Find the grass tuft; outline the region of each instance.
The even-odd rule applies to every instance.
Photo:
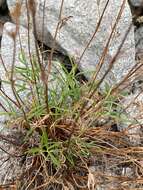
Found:
[[[97,80],[97,76],[103,64],[108,48],[111,39],[123,9],[125,1],[123,3],[109,39],[104,50],[99,64],[90,82],[78,80],[83,73],[77,72],[77,64],[70,58],[71,69],[66,69],[66,67],[58,61],[53,61],[54,52],[58,30],[61,24],[62,9],[64,0],[62,1],[60,9],[59,19],[55,33],[53,44],[48,61],[45,63],[42,49],[42,62],[39,50],[38,42],[35,43],[36,49],[36,56],[30,53],[30,65],[22,49],[19,55],[19,65],[15,65],[15,59],[13,59],[12,69],[9,74],[5,68],[7,79],[2,81],[2,87],[0,90],[0,95],[3,103],[0,104],[3,110],[0,114],[2,116],[8,116],[7,126],[13,131],[16,127],[18,133],[20,130],[20,138],[17,140],[17,135],[9,136],[0,135],[0,137],[3,141],[16,146],[12,153],[5,152],[11,157],[15,156],[21,164],[21,169],[22,173],[15,178],[13,184],[5,184],[0,186],[1,189],[13,185],[14,188],[20,190],[70,189],[70,190],[85,189],[94,190],[100,187],[109,189],[138,189],[143,183],[143,174],[142,157],[143,151],[142,146],[134,146],[130,143],[128,129],[119,131],[118,126],[122,123],[128,126],[134,127],[139,124],[138,120],[129,118],[121,102],[129,93],[120,87],[141,67],[137,64],[120,83],[112,87],[105,81],[107,74],[111,71],[129,31],[131,26],[127,32],[119,49],[102,78]],[[31,0],[27,6],[30,7],[30,12],[33,17],[34,35],[37,40],[37,36],[35,22],[35,3]],[[85,48],[81,57],[81,59],[90,45],[101,23],[106,7],[105,8],[94,34]],[[6,94],[3,87],[8,85],[11,86],[14,97]],[[18,31],[18,26],[15,33],[11,35],[15,44],[15,37]],[[99,87],[104,81],[104,88]],[[19,9],[17,4],[18,11],[15,10],[19,16]],[[14,51],[14,57],[17,52]]]

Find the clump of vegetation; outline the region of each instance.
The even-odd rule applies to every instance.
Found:
[[[95,189],[99,187],[105,187],[109,189],[129,189],[130,187],[137,188],[142,182],[143,171],[140,162],[142,155],[142,151],[141,147],[134,147],[128,142],[127,130],[119,131],[117,127],[120,122],[129,123],[132,125],[138,124],[134,120],[130,121],[127,116],[125,111],[122,106],[121,101],[126,95],[125,90],[119,91],[121,85],[128,80],[140,65],[136,65],[130,72],[123,80],[123,81],[115,86],[111,87],[104,80],[109,71],[112,67],[117,55],[115,57],[109,65],[110,67],[101,80],[97,79],[97,72],[90,81],[86,82],[82,81],[82,83],[77,80],[82,73],[77,73],[77,65],[70,59],[72,66],[70,72],[63,66],[59,67],[60,63],[56,61],[52,61],[54,48],[50,52],[50,57],[47,65],[40,58],[37,42],[36,46],[37,50],[37,56],[32,56],[29,64],[22,50],[19,56],[19,66],[13,64],[12,71],[8,75],[8,81],[2,81],[2,85],[9,84],[13,92],[15,100],[5,95],[1,88],[1,94],[8,106],[2,105],[4,110],[3,114],[9,116],[8,126],[15,129],[20,130],[21,139],[16,143],[16,148],[12,154],[20,158],[22,174],[13,180],[15,189],[25,190],[48,189]],[[130,175],[123,170],[129,169],[134,172]],[[104,89],[99,87],[104,81]]]
[[[23,172],[18,179],[17,189],[45,189],[52,186],[56,189],[69,188],[74,189],[91,188],[93,189],[100,184],[104,184],[104,180],[110,184],[117,178],[122,185],[124,180],[129,184],[133,178],[124,177],[120,178],[122,167],[128,166],[140,170],[140,166],[136,162],[136,156],[141,156],[138,148],[133,148],[128,141],[125,131],[121,132],[117,130],[117,124],[121,122],[130,122],[125,114],[120,102],[126,93],[114,93],[114,89],[106,84],[104,90],[97,89],[91,97],[92,92],[97,86],[99,82],[92,83],[92,89],[90,82],[81,84],[77,80],[79,74],[76,73],[77,66],[71,62],[72,68],[69,73],[63,65],[60,75],[51,73],[51,80],[52,86],[49,85],[48,98],[48,104],[47,106],[46,96],[39,65],[34,57],[32,61],[34,72],[29,64],[28,65],[23,52],[19,56],[20,66],[15,66],[13,72],[13,76],[17,76],[13,86],[10,81],[2,81],[2,84],[9,83],[12,87],[16,97],[18,106],[17,106],[7,98],[8,110],[4,114],[8,115],[10,119],[8,125],[12,127],[18,126],[21,130],[21,139],[17,147],[19,147],[14,153],[14,155],[21,155]],[[112,177],[107,176],[111,171],[115,174],[117,169],[120,174]],[[58,62],[53,62],[53,65],[58,65]],[[58,76],[58,85],[55,83]],[[99,174],[97,181],[95,179]]]

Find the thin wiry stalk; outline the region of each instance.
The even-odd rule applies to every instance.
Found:
[[[17,101],[15,101],[8,96],[2,89],[1,87],[0,89],[1,93],[7,98],[15,105],[16,105],[16,107],[20,108],[18,104],[15,102]],[[6,74],[8,73],[8,71],[4,62],[0,53],[1,64],[2,63],[4,69]],[[2,82],[2,81],[1,80],[1,82]]]
[[[90,93],[90,91],[89,93],[90,95],[89,96],[90,99],[102,83],[104,80],[106,76],[111,70],[112,69],[115,62],[123,46],[128,34],[129,33],[132,26],[132,23],[131,23],[129,28],[125,34],[124,38],[121,43],[115,55],[112,59],[110,63],[109,64],[107,71],[104,73],[103,77],[102,77],[97,85],[91,94]],[[127,0],[124,0],[120,9],[117,17],[113,27],[107,43],[104,51],[103,52],[103,57],[101,57],[101,65],[105,64],[104,63],[105,57],[108,50],[108,47],[112,37],[119,21],[123,12],[126,1]],[[101,66],[95,75],[93,79],[94,80],[95,80],[101,68]],[[99,64],[100,66],[100,63]]]
[[[62,18],[62,14],[64,2],[64,0],[61,0],[60,11],[58,19],[58,21],[56,29],[53,40],[52,47],[48,62],[48,76],[47,77],[49,78],[50,71],[51,69],[53,56],[55,48],[56,42],[56,40],[58,32],[61,22]]]
[[[20,108],[16,101],[15,101],[11,98],[1,89],[0,90],[1,92],[5,97],[6,98],[9,100],[11,101],[9,102],[12,102],[16,107],[20,109]]]
[[[93,91],[90,95],[89,97],[91,98],[102,83],[107,75],[111,70],[112,69],[115,62],[116,61],[119,54],[121,50],[128,35],[128,34],[130,31],[132,27],[132,23],[131,23],[128,29],[125,34],[124,39],[123,38],[122,42],[118,48],[118,49],[115,55],[112,59],[110,63],[109,62],[109,66],[107,70],[97,85]]]
[[[87,50],[94,39],[98,30],[101,25],[102,20],[108,5],[109,1],[109,0],[106,2],[106,4],[104,8],[101,16],[98,23],[97,24],[95,31],[92,36],[91,38],[85,47],[85,48],[82,53],[79,59],[79,63],[77,64],[80,64],[80,62],[84,55]]]
[[[44,36],[45,34],[44,33],[45,29],[44,31],[45,21],[45,10],[46,4],[46,0],[44,0],[43,10],[42,23],[42,40],[41,38],[42,44],[42,55],[41,53],[42,57],[42,65],[44,65],[44,50],[43,46]]]
[[[112,90],[112,93],[116,92],[122,84],[124,84],[130,77],[134,76],[134,75],[143,65],[143,63],[140,64],[136,63],[129,72],[123,79],[124,80],[120,80],[122,81],[120,82],[116,85],[115,86]],[[125,85],[124,89],[126,87]]]
[[[61,22],[62,18],[62,14],[64,2],[64,0],[61,0],[61,3],[59,16],[57,25],[55,33],[53,40],[53,42],[51,51],[48,62],[48,70],[47,79],[49,79],[49,77],[51,69],[53,56],[55,48],[56,42],[56,40],[58,32]]]
[[[64,0],[62,0],[61,3],[59,16],[57,25],[55,33],[53,40],[52,48],[50,54],[48,61],[48,69],[47,74],[48,75],[44,74],[45,76],[45,80],[44,78],[45,84],[45,97],[47,108],[47,112],[49,113],[48,98],[48,85],[49,77],[51,70],[53,56],[55,48],[56,42],[56,40],[57,36],[61,21],[62,16],[62,12],[64,3]],[[44,33],[43,34],[44,36]]]
[[[35,43],[36,51],[38,62],[40,68],[41,74],[41,78],[44,85],[44,87],[45,101],[47,113],[49,113],[48,97],[48,77],[47,77],[43,63],[43,60],[41,63],[41,60],[39,52],[38,40],[37,36],[36,21],[35,17],[36,11],[36,4],[34,0],[30,0],[28,1],[29,3],[29,9],[31,13],[32,17],[33,26],[33,30],[35,38]]]
[[[128,167],[128,163],[130,163],[138,169],[140,164],[138,160],[139,156],[138,157],[134,154],[138,151],[141,155],[141,149],[139,150],[137,146],[135,149],[130,148],[126,142],[123,138],[125,137],[125,132],[114,132],[110,131],[110,124],[108,127],[108,124],[103,127],[89,127],[89,123],[85,124],[87,119],[84,117],[89,117],[90,120],[90,111],[95,112],[99,111],[98,105],[102,106],[104,101],[106,100],[106,97],[101,97],[97,103],[97,105],[93,104],[90,109],[84,110],[86,114],[82,116],[79,111],[79,116],[75,117],[77,110],[75,107],[76,113],[72,112],[73,107],[70,108],[70,113],[67,117],[71,119],[68,124],[59,124],[56,120],[50,130],[58,131],[57,129],[61,130],[64,134],[68,134],[66,140],[69,141],[69,146],[71,141],[71,136],[73,141],[76,141],[80,136],[80,140],[84,140],[85,144],[87,142],[96,143],[91,147],[90,152],[96,159],[98,162],[98,156],[101,155],[104,157],[105,164],[109,162],[113,165],[108,167],[113,168],[117,165],[126,164]],[[41,189],[45,187],[49,189],[50,188],[48,185],[56,183],[62,184],[63,190],[66,183],[66,190],[68,187],[68,183],[71,183],[73,188],[83,188],[85,184],[85,189],[87,189],[88,174],[90,172],[85,161],[90,161],[90,157],[82,157],[78,151],[81,151],[82,149],[79,144],[74,145],[74,148],[77,149],[75,154],[76,158],[74,162],[75,165],[70,172],[70,169],[68,162],[65,157],[69,155],[65,155],[65,148],[67,148],[67,144],[59,139],[56,135],[53,137],[48,134],[51,141],[55,139],[62,144],[64,144],[61,151],[66,162],[62,162],[60,166],[57,170],[51,171],[51,175],[48,176],[50,170],[52,170],[52,160],[50,159],[41,158],[45,153],[46,149],[42,150],[42,154],[38,155],[31,156],[31,161],[33,165],[28,170],[27,168],[20,180],[22,180],[22,186],[24,183],[24,189],[33,188],[31,189],[36,190]],[[114,182],[114,180],[121,184],[129,182],[133,182],[137,183],[140,180],[127,177],[117,176],[109,176],[104,173],[95,171],[93,177],[103,178],[103,180],[105,176],[108,182]],[[36,128],[43,128],[47,129],[48,125],[44,119],[44,123],[36,120],[37,121],[31,121],[33,127],[33,122],[40,123]],[[28,150],[35,144],[37,148],[37,142],[33,144],[33,135],[32,138],[32,143],[27,140]],[[85,171],[82,176],[78,178],[79,172]],[[39,182],[39,177],[44,178],[43,183]],[[85,181],[84,180],[83,186],[76,182],[83,182],[83,177]],[[60,119],[64,120],[66,116],[62,115]],[[85,130],[84,132],[80,132],[83,127]],[[102,184],[99,180],[98,185]],[[92,99],[96,101],[93,96]],[[78,107],[80,110],[80,103]],[[116,162],[114,158],[118,159]],[[104,166],[107,168],[108,169],[107,165]],[[85,170],[82,170],[83,166]],[[79,169],[77,174],[77,168]],[[40,147],[39,141],[38,146]],[[116,56],[114,60],[112,61],[116,60]],[[72,150],[73,147],[70,146]],[[106,161],[106,156],[108,157]],[[26,164],[27,159],[24,164]],[[63,172],[63,168],[65,171]]]
[[[118,14],[115,22],[111,32],[110,35],[103,52],[101,56],[101,58],[99,62],[99,67],[96,73],[96,70],[95,73],[93,76],[93,78],[88,82],[92,84],[91,85],[89,89],[88,96],[89,99],[91,99],[93,95],[94,95],[96,91],[102,83],[104,80],[106,76],[111,70],[112,69],[115,62],[117,58],[117,56],[118,56],[123,45],[128,33],[127,34],[126,33],[124,38],[121,43],[121,44],[118,49],[115,55],[112,59],[110,63],[109,64],[107,71],[105,72],[103,76],[98,83],[95,88],[94,90],[93,87],[95,78],[96,80],[97,75],[99,72],[101,68],[104,63],[105,57],[107,53],[108,49],[108,47],[109,45],[115,30],[122,14],[126,1],[127,0],[124,0]],[[80,114],[79,115],[83,113],[85,106],[86,108],[87,102],[84,102],[83,105],[80,110]],[[131,27],[130,25],[129,29]],[[128,32],[131,30],[127,31]]]
[[[30,21],[29,14],[27,6],[27,0],[26,1],[27,14],[28,26],[28,48],[29,58],[33,74],[34,80],[34,84],[35,86],[38,99],[39,101],[39,94],[38,89],[36,85],[36,81],[35,72],[32,60],[31,50],[30,45],[30,25],[29,27]],[[23,51],[22,46],[20,34],[18,31],[18,35],[20,44],[21,52]],[[33,93],[33,89],[34,88],[30,87],[31,94],[34,96],[32,96],[34,101],[36,102],[35,97],[36,96],[32,94],[35,94]],[[28,65],[26,64],[27,69],[28,67]]]
[[[13,32],[8,32],[8,35],[12,38],[14,43],[13,50],[13,56],[11,68],[11,75],[9,81],[10,79],[11,88],[14,96],[16,100],[18,105],[22,111],[23,114],[26,122],[28,121],[26,115],[25,111],[24,110],[22,105],[21,104],[21,103],[25,104],[23,102],[16,91],[15,86],[15,81],[13,79],[14,70],[15,64],[16,48],[16,36],[18,35],[19,29],[19,19],[21,12],[21,4],[18,2],[16,2],[15,11],[14,9],[13,15],[15,19],[16,25],[15,31]]]
[[[35,75],[35,71],[32,58],[31,50],[31,46],[29,45],[31,45],[30,40],[30,17],[28,9],[28,5],[27,0],[26,0],[26,4],[27,14],[28,28],[28,49],[30,61],[31,66],[33,74],[34,79],[34,83],[36,90],[39,103],[40,101],[40,96],[38,91],[37,82]]]
[[[124,0],[118,14],[115,22],[112,28],[112,30],[109,37],[105,47],[102,54],[98,64],[97,66],[97,70],[96,70],[94,75],[93,76],[91,80],[91,86],[89,90],[89,95],[93,87],[94,83],[94,82],[96,79],[104,63],[108,50],[109,46],[115,31],[121,17],[125,4],[126,1]]]
[[[26,0],[27,17],[28,31],[28,49],[30,61],[32,72],[33,72],[34,82],[35,87],[38,100],[39,104],[40,102],[40,96],[39,91],[37,85],[36,73],[34,67],[32,58],[31,49],[30,34],[30,17],[29,13],[28,2],[27,1],[29,0]],[[34,95],[33,96],[33,100],[36,102]],[[33,95],[33,92],[32,93]]]
[[[13,137],[13,141],[9,136],[7,136],[0,134],[0,139],[6,142],[6,143],[11,144],[15,146],[21,146],[21,143],[18,143]]]
[[[127,106],[123,109],[126,111],[129,107],[133,105],[133,104],[137,99],[143,92],[143,90],[137,94],[128,105],[125,105]]]
[[[17,155],[10,153],[3,148],[1,146],[0,149],[11,157],[21,157],[23,155],[18,156],[20,155]]]
[[[13,37],[14,46],[13,49],[13,57],[11,69],[11,73],[10,80],[11,86],[13,93],[18,105],[22,111],[23,113],[24,118],[27,124],[28,124],[28,120],[26,114],[22,105],[21,104],[22,100],[21,102],[21,99],[17,93],[15,87],[15,82],[13,78],[14,72],[15,61],[16,51],[16,36],[18,31],[18,27],[16,24],[16,28],[15,33]]]
[[[16,105],[19,109],[19,105],[13,100],[0,88],[1,93],[13,103],[15,104],[13,105]],[[4,69],[6,74],[7,72],[8,74],[8,71],[2,58],[2,57],[0,53],[0,58]]]
[[[122,46],[123,46],[129,32],[130,32],[132,25],[131,23],[127,31],[126,32],[121,44],[120,45],[118,48],[117,52],[116,53],[109,64],[109,66],[107,70],[99,82],[95,88],[91,93],[89,96],[89,100],[90,99],[92,98],[99,87],[104,80],[106,76],[111,70],[113,66],[113,65],[115,62],[122,48]],[[83,117],[81,116],[84,115],[84,110],[87,104],[87,102],[88,101],[84,102],[82,107],[81,108],[80,112],[79,117]],[[96,104],[96,109],[94,110],[95,112],[99,111],[99,110],[102,106],[104,102],[104,98],[102,101],[100,99],[98,106]],[[96,102],[92,103],[90,107],[92,107],[94,103]],[[86,110],[87,112],[87,107]]]
[[[5,73],[9,73],[8,72],[7,70],[4,62],[1,54],[0,55],[1,62],[5,71]]]
[[[39,169],[37,169],[37,170],[30,182],[25,189],[26,190],[28,190],[31,185],[40,171],[42,167],[42,163],[39,167]]]
[[[0,104],[0,108],[1,106],[3,110],[8,113],[8,111],[1,102]]]

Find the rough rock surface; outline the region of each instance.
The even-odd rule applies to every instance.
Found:
[[[57,40],[56,39],[57,44],[56,48],[65,53],[71,56],[74,56],[78,64],[80,69],[84,72],[87,78],[91,78],[92,74],[95,70],[97,65],[98,64],[103,52],[114,24],[123,1],[110,0],[105,12],[103,19],[97,32],[95,37],[82,58],[79,63],[79,59],[83,52],[85,47],[91,38],[96,29],[97,25],[102,14],[104,8],[107,1],[106,0],[96,1],[92,0],[88,1],[84,0],[65,0],[62,13],[62,19],[60,22],[60,26],[58,31]],[[52,43],[56,29],[58,21],[59,14],[59,10],[61,2],[60,0],[50,0],[45,3],[45,9],[44,4],[45,1],[39,0],[37,3],[36,19],[37,27],[37,31],[39,39],[52,48]],[[134,33],[132,28],[129,33],[125,42],[121,50],[120,54],[116,59],[114,67],[106,79],[111,84],[115,83],[120,81],[123,77],[132,67],[135,63],[134,59],[135,55],[134,38]],[[104,66],[101,71],[100,76],[105,72],[108,67],[109,62],[110,62],[116,53],[127,31],[132,20],[130,9],[126,0],[126,2],[123,11],[111,40],[107,53]],[[7,0],[8,6],[11,13],[15,5],[16,0]],[[26,11],[22,11],[22,15],[20,19],[22,23],[26,25],[26,21],[27,17]],[[25,5],[23,0],[23,10],[26,10]],[[44,19],[44,26],[43,23],[43,11],[45,12]]]
[[[19,28],[19,35],[18,37],[18,32],[15,39],[15,42],[11,35],[16,32],[16,28],[15,24],[10,23],[6,23],[4,26],[4,29],[1,44],[1,57],[5,65],[5,67],[7,70],[7,74],[4,68],[1,64],[0,71],[0,76],[2,80],[8,80],[7,75],[8,77],[8,73],[11,73],[13,61],[15,58],[14,65],[17,66],[22,66],[22,62],[21,64],[19,57],[22,51],[24,52],[25,58],[27,60],[28,64],[30,64],[29,57],[30,57],[28,49],[28,31],[26,28],[22,27]],[[31,53],[32,55],[36,53],[34,41],[34,37],[31,33],[30,38],[30,45]],[[3,84],[2,82],[3,87],[7,94],[9,94],[12,98],[13,94],[11,88],[11,86],[7,84]],[[14,49],[14,43],[16,46]],[[15,76],[14,76],[15,78],[17,77]]]
[[[30,55],[31,53],[31,55],[36,57],[35,40],[33,35],[31,31],[30,34],[30,42],[28,42],[28,31],[25,27],[21,26],[20,26],[19,30],[19,34],[17,34],[16,39],[16,47],[14,51],[14,41],[10,35],[8,35],[12,32],[15,32],[16,27],[15,24],[10,23],[6,23],[5,25],[3,37],[1,44],[1,53],[2,59],[5,64],[5,66],[10,74],[12,66],[13,60],[14,57],[15,61],[14,65],[17,66],[23,65],[20,61],[19,55],[20,56],[22,51],[23,52],[28,65],[30,65]],[[56,82],[52,82],[56,80],[53,74],[56,75],[58,81],[57,82],[59,88],[59,79],[60,81],[58,74],[63,77],[64,73],[64,71],[62,74],[60,63],[56,62],[53,62],[52,70],[51,71],[51,75],[49,76],[49,80],[52,81],[49,85],[49,88],[55,88],[57,87]],[[4,81],[5,76],[6,76],[4,68],[1,68],[0,73],[1,71],[1,77]],[[6,90],[7,92],[9,88],[6,84],[5,86],[4,84]],[[11,94],[11,88],[9,93],[8,91],[8,94]],[[29,53],[29,47],[30,49],[30,54]]]
[[[63,17],[74,15],[71,17],[64,23],[60,30],[58,34],[57,43],[57,49],[60,49],[63,53],[67,53],[71,55],[74,55],[77,61],[83,50],[85,45],[89,39],[94,30],[97,24],[98,23],[94,21],[99,19],[98,15],[94,15],[94,11],[97,10],[97,6],[93,7],[93,11],[90,16],[87,14],[90,9],[90,5],[88,5],[86,10],[87,3],[84,0],[80,1],[76,1],[72,0],[74,1],[69,2],[70,6],[65,7],[64,13]],[[108,30],[114,22],[114,15],[112,15],[112,19],[109,22],[107,14],[110,17],[112,13],[117,15],[117,8],[121,3],[117,1],[115,2],[110,1],[112,5],[107,11],[107,13],[105,13],[104,22],[101,26],[97,35],[91,46],[81,61],[81,65],[80,68],[86,72],[90,65],[93,69],[98,62],[98,61],[103,49],[105,42],[109,35]],[[116,60],[116,65],[112,73],[108,79],[109,83],[114,83],[120,80],[125,74],[134,64],[134,59],[135,49],[134,51],[133,28],[128,37],[122,50],[122,56],[119,56],[118,60]],[[46,17],[45,21],[46,25],[44,26],[45,36],[43,40],[48,46],[52,46],[52,42],[57,22],[58,14],[58,9],[55,1],[49,1],[46,6],[46,11],[45,13]],[[106,63],[111,60],[113,54],[115,54],[114,50],[116,50],[120,44],[121,40],[125,34],[125,30],[128,28],[131,17],[129,9],[127,3],[123,15],[115,33],[114,37],[109,49],[107,58]],[[13,52],[13,41],[7,32],[13,30],[16,26],[12,24],[8,23],[5,25],[2,43],[2,56],[7,68],[9,69],[12,62]],[[5,183],[7,178],[12,179],[17,172],[16,158],[5,162],[1,165],[2,162],[7,159],[8,155],[2,151],[0,151],[0,183]],[[139,105],[142,101],[142,97],[136,101],[134,105],[127,110],[130,118],[136,117],[142,125],[142,116],[139,111]],[[141,135],[140,125],[138,125],[129,131],[130,141],[134,143],[134,145],[140,145],[141,141]],[[39,39],[42,40],[40,28],[42,24],[40,24],[44,1],[39,0],[37,11],[36,21],[38,24]],[[27,31],[24,27],[20,27],[20,32],[22,39],[22,44],[23,48],[27,51],[27,35]],[[4,80],[6,76],[1,62],[0,63],[0,75]],[[12,92],[9,85],[4,87],[8,95],[12,96]],[[124,102],[124,106],[130,103],[133,98],[131,94]],[[0,129],[5,126],[5,118],[0,117]],[[0,143],[0,146],[4,147],[7,151],[11,151],[11,148],[4,143]],[[27,16],[21,18],[21,23],[26,24]],[[19,41],[17,37],[17,48],[16,52],[19,52],[20,48]],[[15,1],[9,0],[8,3],[11,4],[10,8],[15,5]],[[34,43],[34,39],[32,37],[31,48],[35,50]],[[55,71],[59,70],[59,66],[57,62],[57,68],[53,71],[57,78],[57,73]],[[73,11],[72,5],[81,5],[74,10]],[[16,54],[16,64],[19,64],[18,54]],[[103,10],[103,1],[101,0],[102,5],[98,8]],[[107,189],[112,188],[107,186],[102,188]],[[12,171],[12,164],[16,166]],[[123,130],[125,130],[127,126],[123,126]],[[66,43],[64,36],[68,39]],[[110,9],[110,8],[115,10],[114,13]],[[100,16],[101,14],[100,9],[98,12]],[[59,1],[56,1],[59,7]],[[77,25],[81,24],[81,28]],[[102,189],[101,186],[97,189]],[[89,77],[90,73],[86,75]],[[23,11],[25,8],[23,5]],[[24,11],[24,12],[26,16],[26,11]],[[79,21],[77,19],[79,15]],[[52,11],[49,9],[53,8]],[[0,3],[5,0],[0,1]],[[82,9],[80,7],[82,4]],[[118,6],[115,8],[116,4]],[[142,104],[141,103],[140,108],[141,108]],[[92,18],[95,17],[95,20]]]
[[[128,122],[120,123],[118,127],[119,130],[121,131],[125,131],[129,140],[129,143],[131,143],[133,147],[134,146],[141,146],[142,142],[142,138],[143,134],[142,129],[141,130],[143,123],[143,115],[142,110],[143,98],[143,94],[142,92],[139,96],[139,92],[134,93],[136,94],[131,94],[126,97],[123,102],[123,108],[126,109],[126,117],[127,115]]]
[[[143,67],[141,67],[137,74],[137,79],[135,84],[134,85],[134,89],[133,93],[128,96],[124,99],[123,105],[127,108],[126,111],[128,115],[130,120],[133,121],[128,129],[130,141],[132,144],[133,145],[138,146],[142,146],[143,141],[142,136],[143,138],[143,127],[142,129],[143,121],[143,113],[142,109],[143,101],[143,76],[142,78],[143,71]],[[125,131],[126,129],[125,124],[123,127]],[[128,106],[129,105],[131,106]]]

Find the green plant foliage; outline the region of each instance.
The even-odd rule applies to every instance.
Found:
[[[103,154],[108,151],[109,148],[117,148],[108,141],[110,128],[108,127],[113,124],[117,124],[121,122],[131,123],[124,111],[120,103],[120,98],[126,95],[122,93],[113,94],[112,88],[106,83],[104,89],[99,89],[99,87],[91,97],[90,93],[97,87],[99,81],[96,80],[91,83],[90,82],[81,84],[77,79],[81,73],[77,73],[77,65],[71,61],[72,68],[70,72],[62,65],[57,61],[53,61],[49,78],[46,78],[48,74],[48,66],[44,65],[44,78],[41,74],[40,64],[35,56],[32,56],[30,65],[26,59],[23,50],[19,56],[20,65],[14,67],[13,75],[14,77],[14,86],[12,86],[12,82],[10,79],[3,81],[3,83],[12,87],[15,94],[16,103],[12,101],[5,96],[1,94],[2,99],[7,102],[7,111],[2,111],[0,115],[8,115],[11,119],[10,124],[14,122],[21,127],[24,132],[24,137],[23,146],[22,153],[25,157],[40,158],[41,160],[41,168],[43,163],[45,163],[53,169],[51,170],[56,172],[65,167],[72,171],[76,171],[78,167],[85,168],[86,167],[86,162],[93,156],[97,154]],[[48,113],[47,111],[47,107],[45,87],[45,79],[47,79],[46,84],[48,88]]]

